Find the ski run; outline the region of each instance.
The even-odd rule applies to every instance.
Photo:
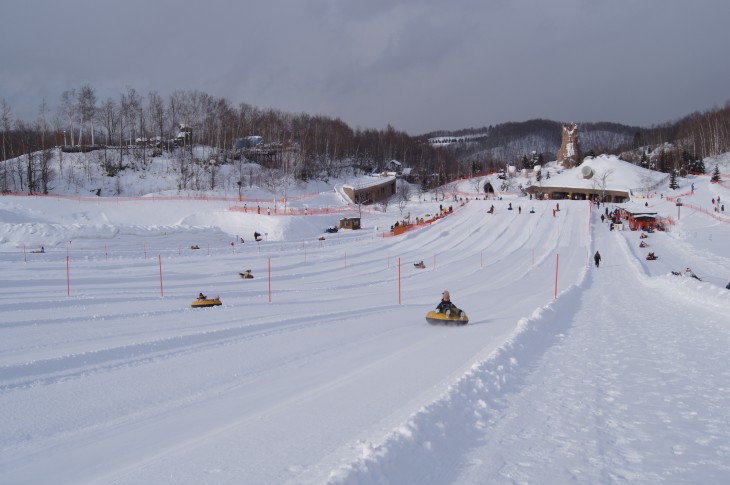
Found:
[[[650,233],[646,240],[659,259],[648,262],[637,231],[611,229],[599,218],[609,206],[573,201],[535,201],[522,198],[453,202],[453,213],[423,228],[396,237],[382,237],[398,212],[363,215],[364,229],[315,237],[334,222],[332,216],[269,216],[227,211],[230,204],[211,201],[135,201],[110,203],[9,196],[0,198],[2,292],[0,296],[0,482],[10,484],[401,484],[728,483],[730,479],[730,303],[730,229],[726,223],[686,208],[670,231]],[[469,316],[468,326],[453,327],[427,325],[424,315],[435,307],[444,289]],[[715,195],[730,196],[725,187],[697,181],[696,204]],[[236,228],[257,229],[268,236],[264,241],[238,244]],[[222,306],[190,308],[198,292],[220,297]],[[677,209],[662,196],[647,199],[652,209],[674,215]],[[44,254],[23,252],[23,240],[47,240]],[[433,213],[441,202],[423,201],[408,207],[411,212]],[[702,280],[675,274],[690,267]],[[238,274],[248,268],[256,278],[243,280]],[[592,261],[596,250],[603,256],[598,269]]]

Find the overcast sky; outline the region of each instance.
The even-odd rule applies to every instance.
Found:
[[[609,121],[644,126],[672,121],[693,112],[723,106],[730,98],[730,0],[270,0],[266,1],[112,0],[4,0],[0,6],[0,96],[11,106],[13,118],[35,121],[43,98],[55,112],[62,92],[89,83],[96,91],[98,100],[118,99],[128,86],[145,95],[153,90],[166,97],[175,90],[196,90],[229,100],[234,106],[244,102],[256,107],[339,118],[352,127],[383,129],[389,124],[412,135],[539,118],[568,122]]]

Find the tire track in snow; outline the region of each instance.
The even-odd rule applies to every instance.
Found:
[[[152,361],[171,358],[179,354],[198,352],[225,345],[230,345],[245,340],[265,337],[276,333],[295,332],[304,328],[337,323],[350,314],[346,312],[332,312],[327,314],[317,313],[316,318],[298,315],[294,318],[282,319],[282,315],[274,315],[270,317],[271,322],[250,324],[220,329],[198,331],[190,334],[115,347],[0,367],[0,392],[36,385],[49,385],[62,380],[71,379],[98,373],[110,372],[115,369],[142,365]],[[374,315],[388,311],[380,307],[370,311]]]

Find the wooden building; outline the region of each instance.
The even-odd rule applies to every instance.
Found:
[[[353,229],[353,230],[361,228],[361,219],[358,217],[353,217],[349,218],[344,218],[340,219],[339,224],[339,229]]]
[[[370,204],[386,200],[396,194],[396,176],[388,176],[386,177],[378,177],[371,180],[364,180],[360,183],[356,185],[345,185],[341,188],[344,193],[353,203]]]

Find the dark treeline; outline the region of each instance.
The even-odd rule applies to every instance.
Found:
[[[730,102],[727,102],[724,107],[711,109],[704,112],[696,112],[671,123],[666,123],[649,129],[638,131],[632,143],[633,147],[663,147],[670,143],[674,148],[667,151],[668,163],[673,164],[679,159],[683,158],[701,159],[730,151]]]
[[[204,145],[213,148],[219,160],[224,163],[231,157],[237,140],[250,136],[261,136],[268,147],[275,147],[280,156],[263,160],[263,164],[277,165],[285,162],[289,172],[302,179],[335,176],[338,169],[346,165],[367,171],[380,169],[388,161],[394,159],[422,174],[437,173],[448,179],[465,174],[453,154],[432,147],[421,139],[412,137],[389,126],[384,130],[354,130],[340,119],[304,114],[293,114],[271,109],[260,109],[244,103],[234,106],[227,100],[196,91],[176,91],[166,99],[153,92],[144,97],[130,87],[117,99],[97,100],[94,89],[86,84],[79,89],[63,92],[57,112],[51,114],[43,102],[37,119],[30,122],[13,118],[11,108],[4,100],[0,100],[0,129],[2,133],[2,161],[25,156],[30,159],[57,147],[84,149],[102,146],[122,150],[143,145],[174,152],[179,150],[180,130],[185,130],[184,146]],[[27,165],[36,167],[40,164],[36,161]]]
[[[723,107],[695,113],[675,121],[648,128],[644,128],[608,122],[578,123],[581,148],[583,155],[617,154],[626,161],[667,172],[672,170],[703,171],[701,161],[706,158],[730,151],[730,101]],[[524,168],[538,159],[553,160],[561,144],[562,122],[540,119],[521,122],[510,122],[478,128],[470,128],[452,132],[433,132],[424,137],[463,137],[469,140],[450,145],[451,149],[460,160],[471,159],[488,168],[503,166],[505,162]]]
[[[213,149],[217,160],[223,164],[236,155],[233,149],[239,139],[254,135],[262,137],[267,146],[275,148],[278,155],[262,162],[278,169],[285,163],[287,172],[301,179],[337,176],[340,169],[346,166],[367,171],[380,169],[390,160],[397,160],[424,179],[438,173],[437,184],[462,176],[498,169],[506,163],[520,165],[522,160],[553,160],[560,145],[562,122],[540,119],[412,137],[388,125],[385,130],[354,130],[341,120],[324,116],[288,113],[271,109],[261,109],[242,102],[235,107],[228,100],[197,91],[176,91],[166,99],[153,91],[144,96],[131,88],[115,99],[98,100],[93,86],[85,85],[62,93],[57,110],[51,113],[45,101],[41,102],[37,119],[32,121],[13,119],[11,106],[0,98],[1,159],[6,160],[27,158],[27,163],[23,165],[29,191],[45,190],[47,182],[47,163],[52,149],[59,147],[67,149],[103,146],[119,150],[117,169],[121,170],[124,150],[142,145],[187,156],[177,142],[184,129],[184,146],[204,145]],[[642,156],[660,147],[670,146],[660,169],[675,168],[687,159],[699,159],[730,151],[730,103],[723,107],[694,113],[677,121],[649,128],[639,128],[613,123],[579,123],[581,146],[585,154],[620,153],[628,160],[639,164]],[[467,137],[465,142],[434,149],[427,141],[432,136]],[[4,163],[0,178],[8,176]]]

